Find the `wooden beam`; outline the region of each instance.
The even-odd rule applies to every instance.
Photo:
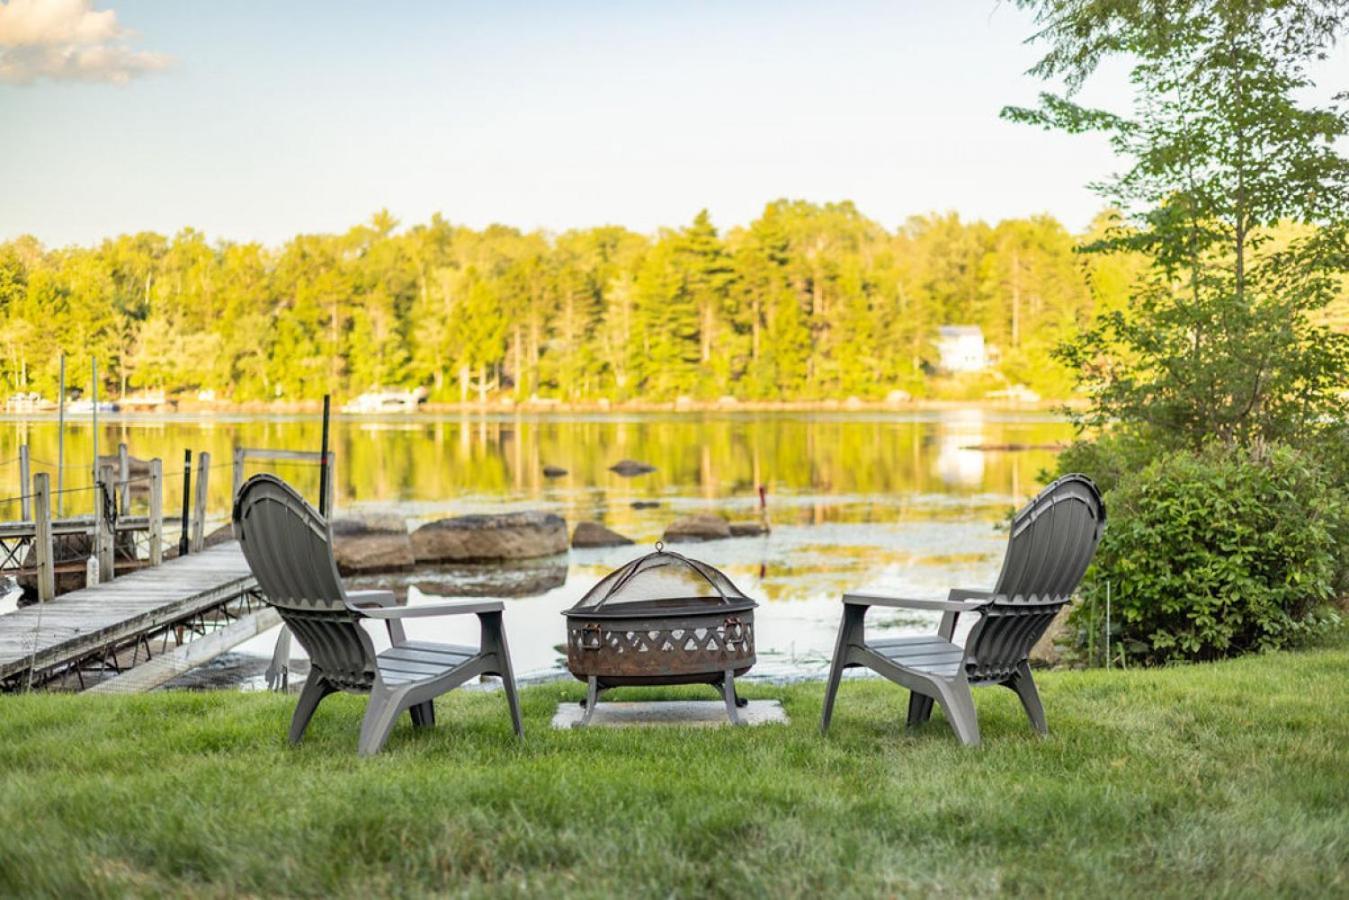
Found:
[[[150,461],[150,486],[148,528],[148,548],[149,562],[150,566],[160,566],[163,561],[163,518],[162,514],[163,496],[163,484],[162,461],[157,458]]]
[[[54,550],[51,526],[51,499],[48,473],[38,473],[33,480],[33,495],[35,511],[35,531],[34,544],[37,567],[37,586],[39,601],[45,603],[55,599]]]
[[[197,479],[195,487],[195,500],[191,531],[191,552],[200,552],[204,547],[204,529],[207,510],[210,468],[210,452],[201,452],[198,456],[198,464]]]
[[[115,542],[112,519],[106,514],[105,503],[107,498],[111,497],[115,482],[114,470],[110,464],[99,469],[100,490],[95,491],[95,502],[98,508],[98,532],[96,542],[97,546],[98,578],[99,583],[105,583],[113,580],[115,564]]]

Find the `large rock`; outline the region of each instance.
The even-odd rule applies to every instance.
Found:
[[[700,514],[681,518],[670,524],[664,532],[663,539],[666,543],[695,542],[728,538],[732,536],[730,525],[727,520],[719,516],[710,514]]]
[[[359,516],[334,519],[331,524],[334,543],[333,550],[340,574],[351,575],[360,573],[391,572],[410,568],[416,563],[411,542],[404,519],[396,514],[366,514]]]
[[[629,459],[624,459],[610,467],[610,471],[624,477],[632,477],[657,471],[655,467],[649,464]]]
[[[92,553],[92,540],[88,534],[71,534],[53,536],[53,549],[54,563],[58,568],[64,564],[84,563]],[[59,595],[86,587],[86,570],[72,567],[71,571],[57,571],[54,578],[55,594]],[[38,602],[37,576],[24,574],[17,577],[16,582],[22,591],[17,605],[24,606]],[[23,558],[23,568],[31,570],[36,569],[36,548],[30,542]]]
[[[635,541],[596,522],[585,521],[578,524],[573,532],[572,541],[572,548],[592,548],[631,545]]]
[[[769,526],[766,522],[758,521],[729,522],[730,536],[737,537],[761,536],[769,534],[771,530]]]
[[[568,538],[565,520],[556,514],[537,512],[519,512],[496,515],[469,515],[434,521],[415,530],[411,537],[412,550],[418,562],[460,562],[520,559],[553,555],[567,551]]]
[[[1056,667],[1062,662],[1061,644],[1067,641],[1069,633],[1068,617],[1072,608],[1071,604],[1061,608],[1042,636],[1032,648],[1029,654],[1029,661],[1033,667]]]

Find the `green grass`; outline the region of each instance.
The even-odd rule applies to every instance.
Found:
[[[343,696],[326,700],[299,749],[283,743],[293,698],[226,692],[116,698],[44,695],[0,697],[0,895],[255,894],[342,895],[456,893],[511,895],[779,897],[828,894],[1331,895],[1349,890],[1349,639],[1319,650],[1152,671],[1048,672],[1040,680],[1053,735],[1037,740],[1008,690],[976,691],[985,744],[969,751],[957,745],[940,712],[915,736],[903,730],[906,693],[881,681],[845,683],[830,737],[816,733],[823,686],[750,687],[748,695],[781,698],[793,719],[787,728],[551,731],[547,725],[558,699],[577,700],[577,686],[551,685],[525,691],[527,742],[512,739],[500,694],[456,692],[438,702],[439,725],[422,733],[400,724],[383,755],[362,761],[353,754],[363,699]]]

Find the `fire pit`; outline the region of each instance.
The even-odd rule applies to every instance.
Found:
[[[567,665],[573,676],[589,684],[581,726],[590,722],[602,690],[623,685],[659,685],[705,683],[721,689],[730,721],[740,725],[736,707],[744,704],[735,693],[734,678],[747,672],[755,661],[753,610],[758,604],[740,591],[724,573],[704,563],[664,549],[658,542],[656,551],[629,563],[605,577],[565,614],[567,618]]]

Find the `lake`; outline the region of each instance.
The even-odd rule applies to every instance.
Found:
[[[1053,444],[1071,439],[1071,425],[1050,414],[958,409],[928,412],[858,413],[833,412],[439,415],[378,419],[336,416],[333,429],[336,511],[398,511],[412,524],[464,513],[535,509],[557,512],[569,523],[594,519],[636,540],[636,547],[572,551],[569,555],[508,567],[424,568],[410,574],[353,579],[358,587],[392,586],[415,604],[453,597],[501,597],[517,674],[523,679],[548,678],[562,672],[563,611],[610,570],[652,548],[667,524],[680,515],[711,511],[746,520],[758,517],[757,485],[766,486],[771,535],[678,546],[680,551],[719,567],[762,605],[757,614],[758,663],[749,677],[784,679],[818,676],[827,666],[838,624],[842,591],[867,588],[920,597],[940,597],[950,586],[989,587],[996,576],[1006,536],[999,529],[1010,511],[1038,490],[1040,473],[1054,464]],[[321,426],[317,416],[101,416],[100,452],[125,442],[134,456],[163,458],[166,473],[180,472],[183,448],[211,453],[211,509],[216,523],[227,522],[233,446],[318,450]],[[2,495],[18,494],[17,447],[28,441],[37,471],[51,471],[57,455],[55,419],[11,420],[0,429],[0,476],[9,482]],[[267,633],[241,646],[183,684],[258,686],[275,636]],[[65,486],[87,486],[92,433],[87,418],[67,424]],[[476,642],[473,617],[416,620],[408,627],[413,637]],[[935,627],[936,615],[875,610],[868,622],[899,634]],[[275,471],[314,500],[318,490],[318,471],[311,465],[288,463],[247,469]],[[655,465],[654,473],[626,479],[607,470],[624,457]],[[66,513],[85,513],[92,493],[66,494]],[[169,477],[165,505],[177,505],[181,483]],[[565,467],[567,476],[544,478],[543,466]],[[1039,449],[1006,451],[978,447],[1028,444]]]

